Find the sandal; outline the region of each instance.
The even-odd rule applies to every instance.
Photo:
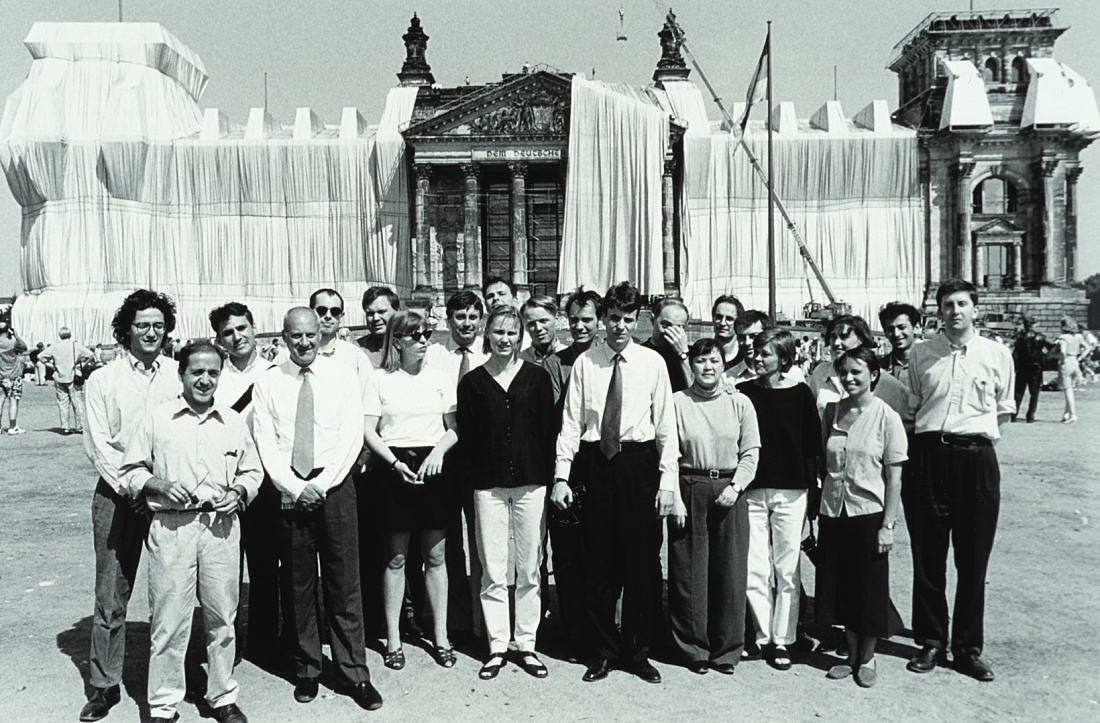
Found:
[[[517,662],[520,668],[533,677],[541,679],[548,677],[548,670],[534,652],[522,652]]]
[[[773,668],[782,671],[790,670],[792,666],[790,655],[785,646],[777,645],[773,651],[769,662]]]
[[[481,680],[488,680],[496,678],[499,673],[505,664],[505,656],[501,653],[493,653],[480,669],[478,675]]]
[[[442,667],[447,668],[453,668],[457,661],[456,653],[452,647],[448,647],[436,646],[434,652],[437,663]]]
[[[393,670],[400,670],[404,668],[406,662],[402,646],[395,651],[385,651],[383,658],[384,666]]]

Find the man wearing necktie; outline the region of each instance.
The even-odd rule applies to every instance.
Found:
[[[319,556],[334,670],[339,683],[360,706],[371,711],[382,706],[382,697],[371,684],[366,663],[358,553],[357,497],[349,475],[362,447],[364,418],[356,372],[337,361],[318,356],[320,321],[315,311],[300,306],[289,311],[284,318],[283,338],[289,350],[289,359],[262,374],[254,385],[253,433],[264,468],[281,495],[280,550],[282,564],[291,576],[294,632],[295,699],[306,704],[317,696],[322,659],[316,588]]]
[[[660,683],[661,675],[648,661],[661,593],[660,549],[662,538],[661,519],[683,506],[676,497],[678,444],[671,388],[665,363],[659,354],[634,343],[632,337],[642,300],[636,287],[625,281],[611,288],[604,300],[604,320],[607,344],[591,348],[577,359],[571,374],[557,446],[555,480],[551,499],[561,510],[573,504],[574,494],[568,482],[572,468],[576,465],[575,484],[584,489],[582,534],[587,555],[585,577],[587,610],[597,656],[582,678],[588,682],[604,679],[615,662],[647,682]],[[616,601],[623,595],[621,632],[615,623]]]

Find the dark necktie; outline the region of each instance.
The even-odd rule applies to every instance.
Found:
[[[462,356],[458,374],[458,382],[470,371],[470,360],[469,356],[471,352],[470,347],[464,346],[459,348],[459,351]]]
[[[601,432],[600,449],[606,458],[611,459],[621,450],[621,425],[623,396],[622,379],[620,365],[623,359],[621,354],[615,354],[613,358],[614,365],[611,380],[609,385],[601,422]]]
[[[300,477],[304,479],[308,477],[314,468],[314,397],[308,368],[303,368],[301,372],[302,382],[298,396],[295,420],[294,437],[291,464],[292,470]]]

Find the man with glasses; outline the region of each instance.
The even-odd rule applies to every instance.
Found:
[[[356,341],[358,345],[367,355],[375,369],[381,368],[384,362],[383,356],[384,352],[383,346],[385,333],[387,324],[393,313],[401,308],[400,298],[391,288],[383,286],[372,286],[365,291],[362,298],[362,307],[366,317],[367,325],[367,334]]]
[[[89,659],[92,694],[80,713],[80,721],[97,721],[107,716],[111,708],[119,702],[125,650],[127,608],[151,517],[143,493],[131,496],[120,472],[124,455],[133,432],[155,407],[175,399],[182,391],[179,376],[161,353],[166,334],[173,332],[176,322],[175,306],[166,295],[142,289],[129,294],[111,320],[114,336],[127,352],[89,377],[85,389],[86,413],[84,447],[99,476],[92,503],[92,524],[96,563],[95,592]]]
[[[362,388],[374,367],[369,360],[356,345],[338,337],[338,335],[345,309],[343,298],[335,289],[323,288],[313,292],[309,298],[309,307],[315,312],[320,321],[320,334],[317,352],[319,356],[331,359],[354,370]]]

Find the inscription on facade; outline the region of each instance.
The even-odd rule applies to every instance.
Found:
[[[541,149],[521,148],[494,148],[492,149],[472,149],[472,159],[482,161],[544,160],[559,160],[564,156],[561,148],[545,148]]]

